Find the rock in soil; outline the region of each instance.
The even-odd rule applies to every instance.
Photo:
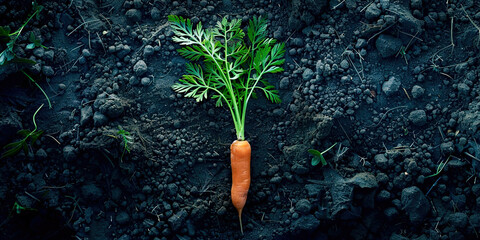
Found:
[[[409,219],[413,224],[421,224],[430,212],[430,204],[429,202],[421,190],[417,186],[412,186],[402,190],[401,197],[402,208],[405,212]]]

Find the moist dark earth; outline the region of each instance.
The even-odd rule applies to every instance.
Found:
[[[225,0],[221,1],[119,0],[39,1],[44,8],[25,28],[16,43],[15,51],[18,56],[34,60],[37,64],[0,66],[0,146],[19,140],[18,129],[33,129],[32,114],[44,103],[36,118],[38,129],[45,131],[36,142],[28,145],[28,151],[0,160],[0,239],[155,239],[394,239],[480,239],[480,84],[480,2],[473,0],[287,0],[269,1]],[[166,17],[173,13],[212,28],[223,17],[242,19],[245,28],[254,15],[268,19],[268,35],[286,44],[285,72],[268,77],[280,92],[282,103],[273,105],[261,96],[250,103],[246,123],[246,136],[252,147],[252,182],[243,214],[244,236],[240,231],[237,213],[230,200],[231,175],[229,146],[236,137],[230,114],[226,108],[217,108],[211,99],[198,103],[173,92],[170,86],[185,74],[185,60],[179,55]],[[33,12],[31,1],[0,1],[0,25],[18,29]],[[325,155],[328,166],[312,166],[308,149],[325,150],[334,143],[338,144]],[[25,49],[31,31],[47,48]],[[53,103],[50,110],[42,93],[20,70],[26,71],[43,88]],[[127,153],[118,132],[119,128],[129,132],[132,138]]]

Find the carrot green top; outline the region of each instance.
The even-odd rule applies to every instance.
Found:
[[[185,97],[192,97],[199,101],[206,99],[210,95],[212,99],[217,99],[216,106],[221,106],[225,103],[231,112],[238,140],[244,140],[245,116],[248,102],[252,96],[256,97],[255,90],[260,90],[265,94],[266,98],[274,103],[282,102],[277,91],[265,78],[265,74],[282,72],[284,69],[280,67],[284,62],[284,43],[278,44],[274,38],[267,38],[266,19],[254,17],[249,23],[247,30],[247,40],[244,40],[245,34],[241,27],[241,20],[237,19],[230,21],[225,17],[212,29],[203,29],[200,22],[194,27],[190,20],[172,14],[168,18],[175,35],[173,41],[186,46],[178,50],[181,56],[195,62],[203,58],[203,64],[199,64],[190,62],[186,64],[186,75],[171,87],[174,91],[185,94]]]

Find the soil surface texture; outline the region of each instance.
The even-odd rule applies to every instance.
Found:
[[[0,67],[0,145],[4,157],[0,161],[0,239],[154,240],[235,239],[324,239],[455,240],[480,239],[480,2],[475,0],[106,0],[35,1],[43,8],[21,28],[39,7],[30,0],[0,0],[0,57],[16,57]],[[198,102],[173,91],[171,87],[185,72],[185,59],[179,55],[167,17],[172,14],[182,16],[209,29],[225,16],[229,19],[241,19],[244,30],[254,16],[264,16],[268,22],[268,36],[286,44],[284,72],[270,75],[269,80],[279,91],[281,103],[273,104],[259,94],[248,107],[245,135],[252,147],[251,184],[242,218],[244,231],[242,236],[237,213],[231,202],[230,144],[237,138],[228,108],[215,106],[215,99]],[[309,149],[323,151],[336,143],[324,156],[327,166],[313,165]],[[16,155],[4,156],[14,143],[20,144]],[[50,108],[42,89],[52,102]]]

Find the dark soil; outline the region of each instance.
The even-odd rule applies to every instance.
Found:
[[[35,121],[44,134],[28,151],[0,161],[0,239],[180,239],[416,239],[480,239],[480,89],[480,2],[473,0],[343,0],[284,0],[272,1],[222,0],[181,1],[159,0],[93,0],[37,1],[45,8],[28,24],[17,43],[17,55],[37,61],[33,66],[0,66],[0,147],[21,138],[15,131],[33,128],[32,115],[45,100],[40,90],[17,70],[25,69],[51,97],[53,108],[43,107]],[[271,76],[283,102],[277,105],[260,98],[251,102],[247,116],[246,135],[252,147],[252,182],[243,216],[245,235],[240,234],[237,213],[230,200],[231,172],[229,162],[229,146],[236,136],[230,114],[226,108],[214,108],[214,101],[196,102],[173,92],[170,87],[184,74],[185,60],[178,55],[167,20],[169,14],[178,14],[210,28],[224,16],[243,19],[244,24],[254,16],[266,16],[269,24],[269,36],[286,43],[285,73]],[[16,29],[31,15],[31,1],[0,1],[0,25]],[[311,166],[308,149],[325,149],[338,142],[325,156],[329,166]],[[25,50],[30,32],[34,32],[48,49]],[[117,133],[120,126],[134,137],[127,153]]]

